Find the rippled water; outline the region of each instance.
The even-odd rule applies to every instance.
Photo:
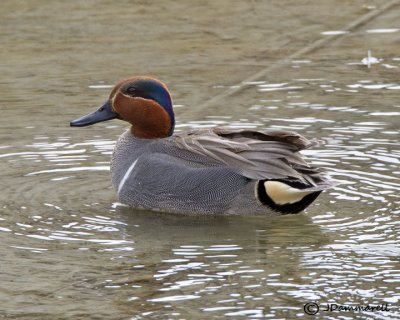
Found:
[[[214,8],[176,4],[164,10],[138,3],[134,11],[125,11],[128,1],[118,5],[104,1],[98,6],[57,3],[4,1],[2,35],[9,52],[1,52],[5,78],[1,80],[0,163],[2,190],[0,198],[0,253],[2,257],[0,277],[0,317],[28,319],[153,319],[256,318],[287,319],[306,316],[303,307],[307,302],[318,302],[321,311],[314,317],[328,319],[399,319],[400,289],[400,159],[399,136],[400,122],[399,81],[400,55],[392,44],[399,34],[396,11],[389,11],[358,30],[342,32],[343,22],[295,4],[286,11],[276,5],[255,3],[233,6],[223,28],[209,29],[208,22],[228,7],[215,4]],[[124,123],[115,121],[83,129],[69,128],[69,120],[86,113],[105,99],[112,84],[130,74],[154,74],[167,81],[175,100],[178,130],[222,125],[236,127],[289,129],[324,140],[325,146],[304,152],[312,162],[327,169],[341,184],[324,194],[303,214],[270,218],[258,217],[193,217],[131,210],[117,202],[109,177],[109,160],[116,139],[126,127]],[[202,109],[196,106],[239,83],[253,72],[306,44],[309,39],[337,35],[345,37],[316,51],[288,62],[215,105]],[[181,10],[194,21],[180,20],[171,28],[173,46],[145,21],[141,30],[138,26],[134,37],[126,30],[109,24],[110,11],[126,23],[133,17],[149,17],[155,11],[165,23],[175,17],[175,10]],[[389,311],[323,311],[328,303],[349,306],[387,304]],[[256,38],[263,23],[271,43],[270,55],[265,54]],[[322,24],[313,30],[296,34],[295,30],[309,30],[311,24],[293,14],[301,11]],[[236,26],[238,14],[253,32],[247,39]],[[341,18],[349,22],[360,11],[349,4]],[[361,62],[369,50],[378,60],[369,67]],[[183,31],[181,22],[199,37],[195,40]],[[162,59],[155,51],[164,47],[169,49]],[[290,25],[283,24],[285,14],[292,14]],[[258,51],[258,59],[249,55],[250,49]],[[261,13],[268,9],[270,22]],[[200,8],[204,14],[201,18],[195,14]],[[190,42],[196,52],[187,51]],[[289,44],[283,50],[280,42]]]

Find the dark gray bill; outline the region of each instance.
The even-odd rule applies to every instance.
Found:
[[[70,126],[79,127],[81,127],[91,125],[96,123],[105,121],[113,119],[118,117],[118,114],[116,112],[112,111],[111,102],[109,99],[107,102],[103,104],[100,108],[93,112],[89,114],[74,120],[70,122]]]

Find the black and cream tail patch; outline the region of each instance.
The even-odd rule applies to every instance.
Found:
[[[267,206],[276,211],[286,214],[297,213],[303,210],[311,204],[318,196],[323,191],[314,187],[299,181],[300,180],[289,180],[272,179],[268,180],[261,180],[256,183],[256,197],[262,204]]]

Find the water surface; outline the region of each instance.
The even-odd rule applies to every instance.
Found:
[[[288,319],[307,316],[302,307],[308,302],[317,302],[323,308],[328,302],[343,305],[388,305],[389,312],[319,312],[315,317],[323,319],[399,319],[400,285],[400,216],[399,81],[400,56],[394,44],[399,35],[397,6],[353,32],[341,32],[341,37],[314,52],[295,60],[282,63],[278,68],[215,105],[200,108],[207,100],[236,85],[259,69],[275,63],[319,38],[335,35],[355,18],[381,5],[384,1],[372,1],[369,8],[358,2],[343,5],[338,18],[333,4],[284,2],[277,4],[249,2],[232,6],[228,2],[208,3],[173,2],[162,6],[138,1],[64,2],[30,1],[3,1],[1,17],[3,46],[0,54],[3,77],[1,81],[0,160],[2,191],[0,198],[0,253],[2,257],[0,279],[0,317],[23,319],[154,319],[255,318]],[[112,85],[121,78],[134,74],[151,74],[167,82],[173,94],[177,116],[177,130],[215,126],[288,129],[326,141],[323,146],[305,152],[310,161],[328,170],[341,184],[320,196],[314,205],[301,214],[281,217],[192,217],[132,210],[118,203],[109,178],[109,160],[116,139],[127,126],[122,122],[114,121],[83,129],[69,128],[69,121],[91,110],[105,100]],[[361,62],[369,50],[379,61],[369,67]]]

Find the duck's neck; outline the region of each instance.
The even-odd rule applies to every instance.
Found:
[[[153,126],[150,131],[149,128],[141,128],[140,126],[132,125],[130,129],[131,134],[135,137],[141,139],[150,139],[165,138],[171,135],[170,133],[169,135],[170,129],[169,131],[170,126],[166,127],[160,125],[154,126]]]

